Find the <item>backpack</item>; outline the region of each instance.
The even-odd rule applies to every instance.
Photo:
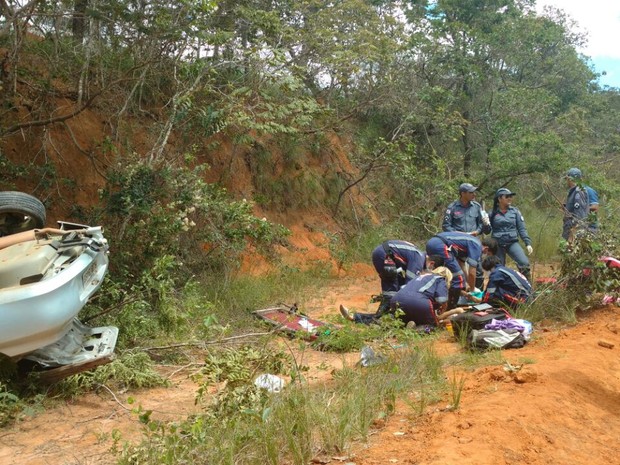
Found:
[[[469,334],[471,330],[479,330],[484,329],[485,325],[489,323],[493,320],[503,320],[511,317],[509,313],[502,309],[498,308],[493,308],[488,304],[485,303],[473,306],[471,311],[467,311],[463,313],[457,314],[451,317],[451,321],[455,338],[459,339],[461,334]]]
[[[484,350],[487,349],[499,349],[520,348],[524,346],[527,341],[524,335],[519,331],[515,329],[493,330],[474,330],[469,333],[467,340],[469,348]]]

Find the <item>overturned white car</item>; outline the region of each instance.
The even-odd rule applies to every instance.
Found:
[[[109,361],[112,357],[119,329],[112,327],[89,328],[78,321],[77,315],[101,284],[108,269],[108,245],[101,228],[62,222],[59,228],[30,229],[40,227],[45,220],[42,204],[35,198],[19,192],[0,192],[0,229],[5,235],[0,238],[0,353],[14,360],[27,359],[45,368],[68,375]]]

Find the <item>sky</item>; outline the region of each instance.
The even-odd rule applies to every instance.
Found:
[[[620,88],[620,0],[537,0],[537,8],[540,12],[544,6],[549,5],[563,10],[578,23],[578,32],[585,32],[588,36],[588,46],[578,51],[590,57],[597,73],[606,73],[599,78],[599,85]]]

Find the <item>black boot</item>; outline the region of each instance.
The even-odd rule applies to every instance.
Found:
[[[484,289],[484,274],[481,266],[479,263],[476,272],[475,287],[481,290]]]
[[[380,304],[377,310],[376,315],[378,317],[380,317],[385,314],[390,313],[391,309],[390,304],[392,296],[381,294],[380,299]]]
[[[520,273],[530,282],[531,285],[531,280],[530,267],[522,267],[524,268],[519,268]]]
[[[461,289],[455,289],[451,288],[448,292],[448,295],[447,310],[450,310],[454,308],[458,307],[458,303],[461,293]]]

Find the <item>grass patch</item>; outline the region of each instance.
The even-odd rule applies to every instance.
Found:
[[[306,464],[320,454],[341,454],[349,449],[352,441],[366,439],[375,421],[393,413],[397,399],[407,397],[410,392],[420,392],[418,403],[408,398],[409,403],[426,405],[429,398],[435,398],[437,392],[446,392],[445,380],[441,374],[441,363],[425,341],[412,347],[394,351],[386,358],[385,363],[368,368],[344,368],[335,374],[333,381],[312,385],[299,382],[292,383],[278,395],[264,395],[251,397],[253,404],[239,403],[240,410],[233,416],[228,408],[225,415],[219,415],[217,405],[203,414],[193,416],[181,422],[165,424],[146,422],[143,442],[136,445],[117,443],[120,464],[174,464],[178,463],[243,464],[267,463],[276,465],[281,463]]]
[[[559,252],[558,245],[561,238],[562,228],[562,212],[557,208],[550,207],[544,208],[540,208],[529,204],[523,206],[517,205],[524,216],[528,233],[532,241],[532,245],[534,249],[534,254],[530,257],[530,261],[546,263],[551,262],[557,262],[559,259]]]
[[[544,320],[553,320],[568,323],[575,323],[577,319],[576,314],[576,304],[580,299],[573,290],[560,288],[560,283],[547,286],[539,287],[534,299],[530,302],[520,306],[514,313],[514,317],[525,319],[534,323]]]
[[[478,368],[485,366],[501,365],[505,362],[502,350],[474,351],[466,350],[464,347],[464,350],[456,354],[450,356],[445,359],[445,366],[460,366],[467,370],[472,371]]]
[[[465,383],[465,378],[463,374],[457,375],[456,371],[453,371],[451,380],[449,382],[451,398],[451,402],[450,406],[452,410],[459,410],[460,406],[462,394]]]

